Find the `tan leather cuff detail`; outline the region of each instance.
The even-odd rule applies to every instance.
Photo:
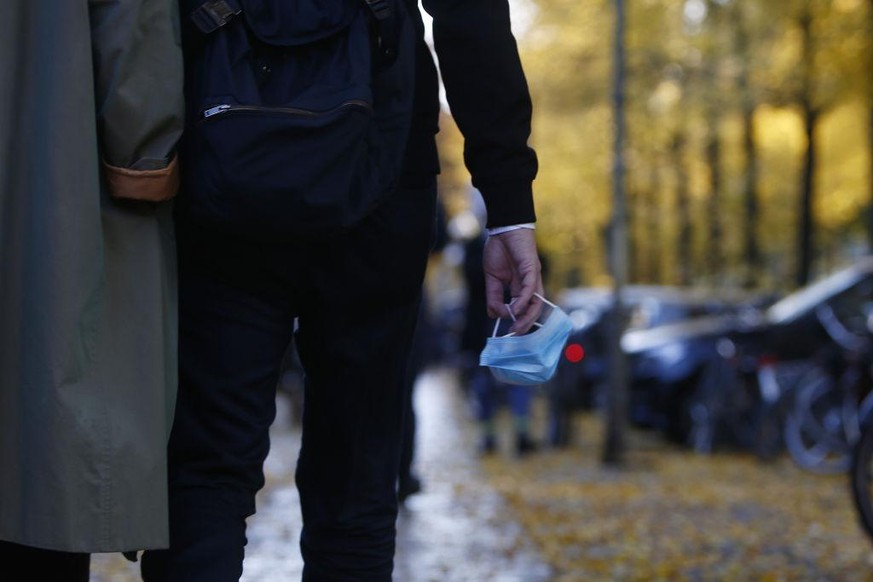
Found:
[[[136,170],[112,166],[104,161],[103,165],[107,184],[110,194],[116,198],[158,202],[168,200],[175,196],[179,188],[180,179],[177,160],[175,155],[166,168],[155,170]]]

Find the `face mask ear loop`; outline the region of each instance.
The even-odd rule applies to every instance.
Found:
[[[534,292],[534,296],[538,298],[548,305],[554,308],[558,308],[558,306],[547,299],[538,293]]]
[[[508,311],[513,322],[517,321],[516,320],[516,318],[512,310],[511,303],[507,304],[506,305]]]
[[[501,320],[500,318],[496,318],[495,325],[493,330],[492,337],[497,337],[498,328]]]
[[[534,296],[538,297],[539,299],[552,306],[556,308],[557,306],[551,303],[538,293],[534,293]],[[517,320],[512,311],[511,304],[505,304],[508,309],[513,321]],[[538,328],[544,326],[540,322],[534,321],[532,325]]]
[[[492,334],[492,337],[497,337],[497,334],[501,318],[497,318]],[[506,304],[511,318],[515,322],[516,318],[513,313],[510,304]],[[501,337],[510,337],[515,335],[515,332],[513,332]]]

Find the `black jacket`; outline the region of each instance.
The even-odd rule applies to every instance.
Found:
[[[537,172],[536,153],[527,145],[531,121],[531,101],[511,27],[507,0],[423,0],[424,9],[433,17],[434,43],[451,112],[465,138],[464,157],[474,185],[482,193],[488,212],[488,228],[535,221],[531,184]],[[416,2],[408,0],[408,6],[416,28],[416,84],[415,109],[405,167],[405,180],[432,176],[439,171],[434,135],[438,131],[439,101],[437,70],[424,39],[424,26]]]

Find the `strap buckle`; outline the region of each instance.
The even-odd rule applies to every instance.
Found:
[[[242,12],[241,7],[233,0],[207,0],[195,9],[191,14],[191,18],[196,27],[204,34],[209,34],[220,28]]]
[[[367,5],[377,20],[383,21],[392,16],[392,6],[390,0],[363,0]]]

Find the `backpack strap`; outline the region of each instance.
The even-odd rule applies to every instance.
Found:
[[[390,64],[396,57],[399,40],[399,31],[396,0],[363,0],[374,20],[375,47],[383,65]],[[206,0],[198,2],[190,13],[191,22],[204,35],[208,35],[222,27],[242,13],[243,7],[240,0]]]
[[[242,6],[235,0],[207,0],[195,8],[191,13],[191,18],[195,26],[204,34],[208,34],[220,28],[242,12]]]
[[[375,21],[375,48],[382,61],[382,65],[390,65],[396,57],[399,41],[399,29],[395,4],[396,0],[363,0],[370,11]]]
[[[376,19],[380,21],[386,20],[393,15],[393,7],[390,0],[364,0],[365,3],[371,11]]]

